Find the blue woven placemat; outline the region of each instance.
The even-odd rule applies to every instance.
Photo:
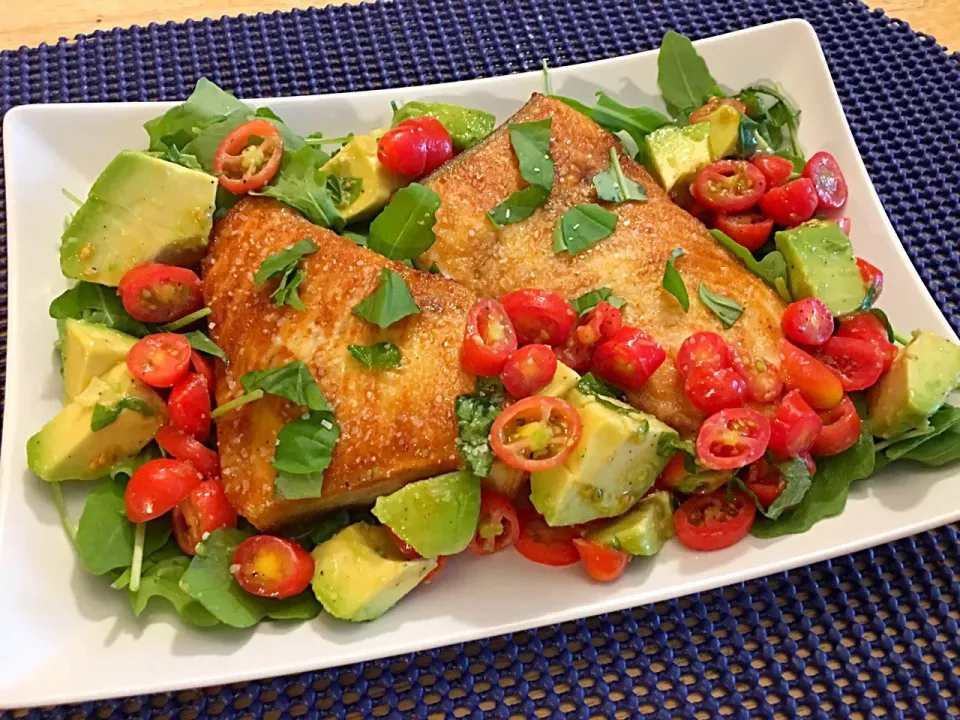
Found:
[[[217,717],[356,717],[795,718],[942,718],[960,715],[960,638],[957,625],[960,589],[955,577],[960,548],[957,530],[947,527],[872,550],[757,581],[624,612],[388,660],[240,685],[8,714],[0,718]],[[99,32],[71,43],[0,53],[0,116],[18,103],[183,99],[200,76],[207,76],[242,97],[326,93],[458,80],[536,69],[544,56],[555,67],[653,48],[668,28],[699,38],[788,17],[804,17],[816,27],[864,160],[887,210],[915,265],[954,327],[960,329],[960,222],[958,140],[960,136],[960,54],[947,55],[933,40],[858,3],[836,0],[658,2],[635,0],[398,0],[394,2]],[[0,291],[3,295],[0,353],[5,354],[6,245],[5,206],[0,197]]]

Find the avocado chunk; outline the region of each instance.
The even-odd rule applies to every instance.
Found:
[[[776,247],[782,253],[787,264],[788,285],[792,298],[798,300],[809,297],[815,297],[823,301],[835,317],[850,314],[860,309],[867,292],[857,265],[850,240],[835,222],[813,220],[794,228],[777,232],[775,236]]]
[[[635,555],[648,556],[655,555],[674,534],[672,503],[668,492],[658,491],[644,498],[629,512],[602,528],[588,532],[584,538],[603,545]]]
[[[100,478],[119,461],[138,452],[153,439],[155,433],[167,420],[166,406],[162,398],[148,386],[133,377],[125,363],[120,363],[102,377],[91,379],[86,389],[30,439],[27,444],[28,468],[48,483],[68,480],[88,480]],[[124,397],[144,401],[153,413],[146,415],[132,409],[123,409],[112,423],[95,432],[91,427],[95,405],[111,407]]]
[[[646,156],[660,183],[667,192],[684,190],[690,183],[699,171],[713,160],[710,141],[711,123],[707,121],[683,127],[669,126],[662,127],[646,136]]]
[[[742,114],[734,108],[728,105],[721,105],[712,113],[708,117],[710,124],[709,144],[711,157],[715,161],[732,155],[736,152],[739,142],[739,130]]]
[[[384,526],[374,526],[361,522],[347,527],[314,549],[312,553],[315,565],[312,587],[315,595],[326,611],[336,618],[357,622],[372,620],[380,616],[416,587],[437,565],[437,559],[406,560]]]
[[[466,549],[475,534],[480,512],[480,480],[468,472],[459,471],[411,483],[390,495],[378,498],[372,512],[383,523],[425,558],[455,554]]]
[[[941,407],[960,379],[960,346],[927,331],[916,332],[911,342],[900,350],[890,369],[867,394],[869,414],[872,433],[882,438],[889,438],[905,431],[927,427],[928,418]]]
[[[115,286],[129,269],[149,261],[180,265],[193,265],[202,257],[211,229],[218,183],[216,177],[141,152],[124,151],[117,155],[95,181],[85,202],[73,217],[63,235],[60,253],[61,269],[64,275],[71,278]]]
[[[392,122],[393,128],[405,120],[418,117],[431,117],[437,119],[449,132],[455,149],[460,152],[478,144],[492,132],[497,121],[493,114],[480,110],[446,103],[413,101],[405,104],[396,110]]]
[[[370,134],[356,136],[343,146],[337,154],[322,166],[321,170],[345,178],[357,178],[361,181],[360,193],[349,205],[339,208],[340,213],[346,222],[367,219],[385,207],[395,191],[407,185],[410,180],[388,170],[378,159],[378,141],[385,131],[377,130]]]
[[[65,319],[63,329],[63,337],[61,348],[64,372],[64,385],[65,403],[69,403],[86,388],[91,380],[104,374],[118,364],[124,361],[128,352],[137,341],[137,338],[101,325],[75,319]]]
[[[573,389],[563,397],[579,411],[583,427],[580,440],[567,460],[560,466],[531,474],[531,502],[551,526],[566,526],[623,514],[639,500],[653,484],[669,458],[658,455],[658,439],[665,434],[676,435],[675,431],[655,418],[618,401],[608,398],[601,400]]]
[[[561,397],[574,388],[580,380],[580,375],[570,368],[562,363],[558,362],[554,376],[550,383],[540,391],[536,395],[551,397]]]

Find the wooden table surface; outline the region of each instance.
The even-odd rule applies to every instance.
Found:
[[[61,37],[71,38],[78,34],[152,22],[179,21],[226,15],[251,14],[261,11],[286,10],[299,6],[356,3],[361,0],[261,0],[0,0],[0,50],[37,45],[43,42],[54,43]],[[908,22],[915,29],[934,36],[941,44],[953,51],[960,51],[960,0],[868,0],[869,6],[882,8],[890,15]]]

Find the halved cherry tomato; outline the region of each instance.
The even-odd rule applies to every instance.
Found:
[[[241,542],[235,550],[231,571],[239,585],[248,592],[257,596],[280,599],[298,595],[308,587],[314,574],[314,560],[306,550],[292,540],[268,535],[256,535]]]
[[[406,559],[411,560],[422,559],[423,556],[419,554],[416,550],[402,539],[389,527],[385,526],[388,532],[401,553]],[[447,563],[449,556],[436,556],[437,565],[420,581],[423,584],[431,584]]]
[[[835,373],[839,379],[844,391],[849,392],[866,389],[876,383],[884,369],[884,360],[883,353],[877,345],[868,341],[847,337],[831,337],[817,352],[818,359]]]
[[[833,371],[816,358],[793,345],[783,338],[779,344],[781,359],[781,368],[786,386],[791,389],[797,389],[811,407],[818,410],[829,409],[838,405],[843,400],[843,386]]]
[[[512,504],[505,496],[497,492],[483,488],[481,494],[481,502],[480,515],[475,535],[469,547],[472,552],[478,555],[485,555],[498,552],[514,544],[520,532],[520,526],[517,513]]]
[[[525,508],[517,513],[520,524],[520,532],[514,544],[517,551],[526,558],[540,564],[558,567],[575,564],[579,559],[579,554],[573,542],[578,535],[577,530],[571,527],[563,527],[551,528],[542,517],[532,508]]]
[[[874,287],[875,289],[873,293],[874,305],[882,292],[884,281],[884,276],[881,270],[866,260],[858,257],[856,260],[862,278],[864,283],[867,288]]]
[[[532,344],[520,348],[510,355],[502,371],[502,378],[506,391],[515,398],[522,398],[532,395],[540,391],[550,383],[556,371],[557,365],[557,359],[553,349],[546,345],[538,344]]]
[[[734,98],[727,98],[715,97],[710,99],[707,103],[693,111],[688,118],[688,123],[691,125],[708,120],[713,113],[723,106],[728,106],[733,108],[743,115],[747,112],[747,106],[740,101]]]
[[[847,200],[848,194],[847,184],[839,165],[833,155],[822,150],[813,155],[807,162],[803,171],[803,176],[810,179],[815,185],[819,209],[826,212],[838,210],[844,206]]]
[[[592,358],[591,368],[594,373],[603,380],[628,390],[637,390],[643,386],[664,361],[666,356],[661,346],[640,328],[624,327],[598,346]]]
[[[155,459],[145,463],[135,470],[127,484],[124,495],[126,514],[130,522],[141,523],[161,516],[178,504],[204,479],[192,464],[178,460],[168,459]]]
[[[555,349],[558,360],[579,373],[587,372],[596,346],[602,341],[611,337],[622,328],[622,316],[619,310],[605,301],[601,301],[594,308],[581,318],[577,326],[562,346]]]
[[[783,383],[778,367],[759,358],[753,359],[734,351],[733,356],[733,368],[744,378],[746,385],[746,396],[748,400],[761,403],[769,403],[779,397],[783,388]]]
[[[704,470],[697,473],[697,479],[693,481],[687,479],[694,475],[686,469],[686,461],[691,458],[683,451],[675,453],[656,480],[655,485],[657,489],[686,494],[697,494],[708,493],[727,483],[733,475],[732,471],[724,471]]]
[[[747,487],[756,497],[759,502],[766,508],[785,490],[785,481],[779,470],[768,462],[762,457],[750,465],[745,483]]]
[[[454,154],[452,138],[450,134],[440,121],[433,117],[423,116],[402,121],[397,127],[408,126],[419,128],[426,141],[426,153],[423,174],[428,175],[452,158]]]
[[[208,387],[212,397],[214,393],[215,376],[212,364],[198,351],[193,350],[190,362],[193,371],[203,376],[207,381]]]
[[[171,387],[186,374],[190,362],[192,350],[188,341],[183,335],[172,333],[162,333],[149,335],[141,339],[131,348],[126,357],[126,363],[130,371],[136,378],[153,387],[163,388]]]
[[[697,409],[706,414],[712,414],[726,408],[732,408],[741,407],[744,403],[746,388],[745,380],[732,369],[726,368],[714,369],[695,368],[687,376],[684,387],[685,395]]]
[[[828,340],[834,331],[834,318],[824,303],[816,298],[811,297],[799,300],[788,305],[782,317],[781,326],[784,333],[789,340],[797,344],[812,346],[820,346]]]
[[[426,165],[428,148],[427,138],[419,127],[411,125],[405,125],[401,124],[387,132],[378,140],[378,160],[390,171],[407,178],[415,178],[424,175]]]
[[[154,439],[165,452],[178,460],[189,462],[206,478],[216,477],[220,475],[220,463],[218,454],[200,443],[193,437],[182,430],[171,425],[164,425],[157,432]]]
[[[507,407],[493,422],[490,434],[491,448],[498,457],[510,466],[520,470],[531,472],[545,470],[561,465],[571,453],[579,440],[582,432],[582,422],[575,408],[566,401],[551,397],[536,396],[526,398]]]
[[[805,464],[809,474],[812,478],[815,474],[816,476],[817,467],[813,457],[810,452],[806,452],[808,453],[803,453],[798,456]]]
[[[889,341],[886,326],[874,313],[868,311],[858,313],[850,317],[841,319],[836,333],[836,337],[848,337],[869,342],[875,345],[880,349],[883,360],[883,373],[889,369],[898,352],[897,347]]]
[[[561,345],[566,341],[577,322],[577,315],[572,305],[559,294],[539,289],[523,289],[508,293],[501,298],[501,304],[513,324],[519,345],[538,343],[550,345]]]
[[[706,467],[719,470],[740,468],[750,464],[763,455],[770,441],[770,424],[766,417],[757,411],[749,408],[734,408],[722,410],[711,416],[702,424],[698,433],[696,446],[699,463]]]
[[[746,493],[736,489],[730,494],[726,489],[722,488],[709,494],[692,496],[683,503],[674,514],[674,524],[678,539],[689,548],[698,551],[713,551],[731,546],[744,538],[752,525],[756,515],[756,506]]]
[[[774,222],[767,218],[758,209],[753,208],[735,213],[716,213],[712,222],[713,227],[723,232],[740,245],[752,252],[759,250],[768,240],[773,229]]]
[[[791,390],[782,400],[770,423],[771,431],[769,449],[783,458],[794,457],[809,451],[822,427],[822,420],[803,398],[798,390]]]
[[[435,558],[437,565],[419,582],[422,584],[431,584],[441,572],[449,561],[449,556],[441,555]]]
[[[820,413],[823,425],[811,449],[812,454],[819,456],[829,456],[838,454],[852,447],[857,441],[861,433],[862,425],[861,419],[849,397],[845,396],[840,405],[835,408]]]
[[[683,341],[677,353],[675,364],[681,376],[687,377],[691,371],[697,368],[708,370],[716,370],[731,367],[733,354],[731,348],[721,336],[714,332],[698,332],[689,336]]]
[[[463,344],[461,350],[461,364],[464,370],[480,376],[490,376],[498,374],[502,369],[507,359],[518,347],[516,334],[510,319],[500,303],[490,298],[482,298],[474,304],[468,314]]]
[[[204,307],[201,281],[195,272],[187,268],[157,263],[146,263],[133,268],[125,273],[118,286],[117,291],[128,314],[136,320],[147,323],[167,323],[181,318]]]
[[[205,378],[197,373],[192,373],[185,376],[172,388],[168,401],[168,407],[171,423],[201,442],[206,441],[209,437],[211,425],[211,403],[210,392]]]
[[[238,517],[236,512],[229,502],[221,483],[216,480],[205,480],[196,487],[173,509],[172,524],[176,541],[183,552],[188,555],[195,555],[195,548],[209,533],[222,528],[233,528],[237,526]]]
[[[658,489],[671,491],[675,491],[678,485],[690,474],[686,469],[684,461],[687,453],[681,452],[676,452],[668,462],[656,480],[655,485]]]
[[[277,173],[283,152],[283,138],[278,128],[270,121],[262,118],[252,120],[242,124],[229,133],[221,142],[215,152],[212,164],[212,169],[222,187],[231,193],[240,194],[259,190],[269,183]]]
[[[777,224],[789,228],[794,227],[812,218],[817,206],[818,200],[814,184],[807,178],[798,178],[783,185],[773,188],[760,198],[758,202],[760,209]]]
[[[632,557],[628,552],[619,550],[581,538],[574,538],[573,543],[588,575],[593,579],[600,582],[609,582],[617,579],[623,575],[628,563]]]
[[[762,173],[748,162],[737,160],[720,160],[704,168],[697,176],[690,189],[695,200],[706,209],[718,212],[732,213],[748,209],[757,203],[766,188],[766,181]]]
[[[765,178],[767,183],[767,188],[771,189],[778,186],[787,181],[794,171],[794,166],[792,161],[782,157],[774,155],[763,154],[754,156],[750,161],[754,166],[758,168]]]

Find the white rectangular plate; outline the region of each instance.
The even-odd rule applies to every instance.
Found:
[[[484,560],[456,557],[438,583],[420,588],[377,622],[354,625],[323,616],[308,624],[267,623],[250,632],[192,629],[165,611],[134,619],[125,596],[82,570],[58,522],[48,487],[26,470],[24,447],[29,436],[60,410],[61,381],[52,353],[56,324],[46,314],[50,301],[68,286],[57,266],[63,218],[74,209],[61,187],[83,196],[99,172],[120,149],[146,146],[142,123],[164,111],[171,104],[32,105],[8,113],[4,127],[9,225],[9,312],[5,428],[0,474],[0,637],[13,652],[0,653],[0,707],[13,708],[204,686],[329,667],[455,643],[630,607],[710,589],[876,545],[960,518],[960,493],[955,492],[956,468],[931,471],[904,464],[855,487],[843,516],[820,523],[809,533],[765,542],[751,538],[725,551],[698,555],[672,543],[655,559],[634,561],[622,581],[609,585],[593,584],[577,569],[558,570],[532,564],[513,552]],[[900,329],[924,328],[955,338],[912,266],[883,211],[852,138],[813,28],[801,20],[790,20],[698,42],[697,46],[720,84],[733,89],[762,79],[781,83],[804,111],[800,134],[805,148],[829,150],[837,157],[849,183],[853,239],[858,252],[885,270],[884,307]],[[295,130],[306,133],[320,129],[333,136],[389,124],[391,100],[445,100],[485,108],[504,121],[543,85],[540,72],[437,86],[328,96],[275,99],[268,102]],[[590,101],[600,88],[626,104],[659,105],[655,51],[553,70],[554,92]],[[80,497],[71,497],[75,518]]]

